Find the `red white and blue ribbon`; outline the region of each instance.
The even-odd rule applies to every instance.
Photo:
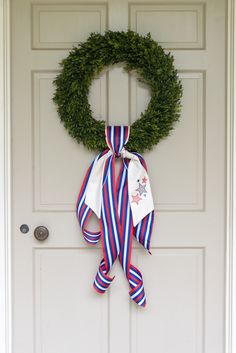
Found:
[[[92,245],[96,245],[100,238],[102,242],[103,258],[99,266],[97,274],[94,281],[94,288],[100,293],[104,293],[108,288],[114,278],[109,277],[109,272],[118,257],[130,286],[130,297],[139,305],[144,307],[146,304],[146,299],[143,282],[142,274],[135,266],[131,264],[131,258],[132,240],[134,236],[141,245],[150,252],[150,240],[153,226],[154,214],[154,209],[152,196],[147,169],[144,159],[140,154],[127,151],[124,147],[129,138],[129,126],[108,126],[106,129],[106,140],[109,148],[98,155],[92,163],[87,172],[80,191],[77,202],[77,216],[85,240]],[[92,232],[85,227],[93,211],[100,220],[100,231]],[[115,158],[122,158],[119,174],[117,180],[115,174]]]

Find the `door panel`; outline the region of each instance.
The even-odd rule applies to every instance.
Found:
[[[93,270],[92,265],[100,260],[100,255],[98,250],[72,249],[55,249],[36,249],[34,253],[35,273],[34,271],[35,287],[35,312],[36,352],[68,352],[75,353],[79,351],[84,351],[84,346],[88,352],[103,352],[107,351],[107,344],[108,328],[107,319],[108,297],[99,298],[87,285],[87,280]],[[91,339],[91,331],[93,334],[93,339]],[[84,283],[83,287],[80,283]]]
[[[12,0],[12,102],[13,214],[13,353],[121,353],[143,353],[147,352],[176,353],[223,353],[225,211],[225,0],[159,2],[116,0],[85,2],[61,0],[38,1]],[[132,263],[140,268],[143,275],[147,298],[147,309],[138,308],[128,297],[128,284],[117,261],[112,271],[116,276],[107,294],[100,296],[91,287],[102,253],[100,245],[94,248],[87,246],[82,238],[75,214],[76,199],[85,173],[95,155],[71,139],[59,120],[52,98],[54,89],[53,82],[60,69],[59,62],[68,55],[70,48],[77,43],[85,40],[91,31],[124,30],[128,28],[143,34],[148,32],[168,51],[172,52],[184,88],[182,115],[171,135],[144,156],[149,168],[156,213],[150,257],[134,240]],[[103,71],[93,82],[89,99],[96,119],[104,119],[110,124],[132,124],[146,107],[150,98],[148,88],[138,82],[135,76],[126,74],[120,64]],[[49,230],[49,238],[42,243],[33,237],[34,227],[44,224]],[[23,235],[18,228],[25,222],[31,227],[29,233]],[[99,224],[94,216],[92,228]]]
[[[132,305],[131,316],[131,338],[133,346],[132,352],[146,352],[147,340],[150,352],[158,347],[156,351],[165,352],[173,352],[177,351],[190,352],[203,352],[203,324],[204,318],[203,313],[204,303],[203,286],[204,280],[203,276],[204,252],[204,248],[160,248],[152,250],[152,257],[151,261],[140,252],[137,252],[135,261],[142,270],[146,279],[155,267],[157,280],[146,282],[145,287],[148,293],[149,303],[146,312],[137,311]]]

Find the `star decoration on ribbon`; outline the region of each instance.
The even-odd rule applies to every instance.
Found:
[[[137,193],[136,195],[132,195],[132,202],[134,202],[138,205],[140,200],[142,200],[142,197],[141,199]]]
[[[141,196],[143,193],[147,193],[146,186],[147,185],[143,185],[139,183],[139,187],[135,190],[138,191]]]
[[[142,178],[142,183],[147,184],[145,183],[149,180],[145,177]]]

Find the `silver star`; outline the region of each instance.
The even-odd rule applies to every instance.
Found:
[[[141,196],[143,193],[147,193],[146,186],[147,185],[143,185],[139,183],[139,187],[135,190],[138,191]]]

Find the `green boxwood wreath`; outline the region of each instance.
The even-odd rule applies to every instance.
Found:
[[[132,151],[142,152],[149,150],[163,138],[169,135],[174,123],[179,119],[181,106],[182,86],[173,63],[173,56],[169,53],[165,53],[162,47],[151,38],[150,34],[142,36],[128,29],[127,33],[123,31],[108,31],[104,34],[92,33],[86,41],[73,48],[66,59],[61,62],[62,69],[54,82],[56,88],[53,99],[57,105],[60,118],[70,135],[90,149],[95,150],[101,150],[107,147],[104,133],[105,121],[99,121],[93,118],[88,96],[91,84],[94,78],[98,76],[105,67],[122,62],[127,72],[135,71],[138,76],[138,80],[149,86],[151,98],[146,110],[141,115],[131,126],[129,141],[126,148]]]

